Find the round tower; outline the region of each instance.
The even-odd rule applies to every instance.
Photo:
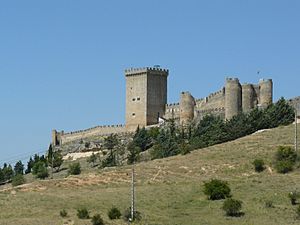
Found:
[[[194,113],[195,101],[193,96],[188,92],[183,92],[181,93],[180,104],[180,123],[181,125],[185,125],[192,121],[194,118]]]
[[[259,82],[259,88],[260,92],[259,99],[259,103],[261,108],[265,108],[269,106],[269,105],[273,103],[273,84],[272,79],[261,79]]]
[[[234,116],[241,112],[242,106],[242,89],[238,79],[236,78],[228,78],[226,79],[225,92],[225,119],[229,120],[230,119]]]
[[[254,92],[255,94],[254,88],[252,84],[243,84],[242,87],[242,111],[246,113],[250,112],[254,107]]]

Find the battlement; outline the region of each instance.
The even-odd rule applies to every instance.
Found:
[[[239,80],[240,79],[236,78],[227,77],[226,80],[226,82],[239,82]]]
[[[208,99],[216,97],[225,95],[225,88],[222,88],[222,89],[216,92],[212,93],[207,97]]]
[[[170,103],[165,105],[167,106],[165,107],[170,107],[179,106],[179,103]]]
[[[155,72],[155,74],[164,75],[168,76],[169,72],[169,70],[167,69],[158,68],[154,67],[146,67],[142,68],[130,68],[125,70],[125,76],[131,76],[143,74],[148,73]]]
[[[259,84],[264,83],[268,83],[272,82],[272,79],[265,79],[263,78],[259,80]]]
[[[96,129],[107,128],[125,128],[125,125],[121,124],[117,125],[101,125],[97,126],[82,130],[75,131],[64,133],[62,134],[67,135],[77,134],[79,133],[88,132]]]

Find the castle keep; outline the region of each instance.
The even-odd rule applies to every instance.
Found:
[[[187,92],[182,92],[180,96],[180,103],[167,104],[167,80],[169,73],[168,69],[154,68],[147,67],[145,68],[133,68],[125,70],[126,86],[126,125],[99,126],[85,130],[78,131],[67,133],[62,132],[52,131],[52,143],[54,146],[85,138],[92,136],[99,136],[108,135],[114,133],[134,132],[138,126],[145,127],[158,124],[160,118],[166,119],[174,119],[181,125],[186,125],[195,120],[200,120],[207,115],[216,115],[228,120],[241,112],[247,113],[256,108],[265,108],[273,102],[273,83],[271,79],[261,79],[258,84],[241,84],[238,78],[226,78],[224,87],[220,90],[204,98],[197,99],[193,97],[191,93]]]

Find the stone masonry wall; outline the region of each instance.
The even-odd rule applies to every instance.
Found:
[[[68,133],[59,132],[60,136],[60,145],[77,140],[78,140],[93,136],[97,136],[108,135],[113,133],[117,134],[118,133],[122,133],[126,132],[125,126],[123,125],[112,125],[110,126],[99,126],[91,128],[86,130],[82,130]]]

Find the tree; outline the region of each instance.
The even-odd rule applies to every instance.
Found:
[[[146,130],[144,126],[141,130],[138,125],[138,127],[133,138],[133,141],[136,146],[140,148],[141,151],[145,151],[146,150],[150,147],[151,147],[151,139]]]
[[[19,174],[23,175],[24,173],[24,166],[21,161],[19,161],[15,164],[14,169],[14,171],[15,175]]]
[[[19,174],[15,175],[12,179],[12,186],[18,186],[24,184],[26,181],[23,175],[22,174]]]
[[[88,163],[92,164],[92,167],[94,167],[97,160],[97,156],[93,153],[92,154],[87,160]]]
[[[2,170],[3,172],[4,177],[4,181],[10,181],[14,174],[14,172],[11,165],[6,166],[8,165],[5,163]]]
[[[25,170],[25,174],[31,173],[33,165],[34,165],[34,161],[31,156],[29,160],[27,163],[27,169]]]
[[[48,149],[47,156],[47,163],[53,170],[54,168],[56,172],[58,172],[63,162],[63,160],[62,151],[60,150],[54,151],[52,147],[52,144],[50,144]],[[41,160],[41,159],[42,158],[38,159]],[[53,165],[53,169],[52,167]]]
[[[139,154],[141,150],[140,149],[138,146],[136,146],[134,142],[130,142],[128,145],[127,149],[129,153],[127,158],[127,162],[128,164],[132,164],[138,160]]]
[[[44,162],[42,161],[38,161],[40,162],[35,163],[32,169],[32,174],[36,176],[36,177],[40,179],[44,179],[48,177],[49,175],[47,168]]]
[[[0,183],[6,182],[5,181],[4,174],[2,168],[0,168]]]
[[[104,146],[109,150],[113,150],[114,148],[118,143],[119,142],[117,138],[117,135],[113,134],[111,134],[111,135],[105,138],[104,142]]]
[[[222,208],[226,213],[227,216],[240,216],[241,214],[242,203],[241,201],[229,198],[230,199],[226,199],[224,203]]]
[[[204,194],[208,196],[208,199],[213,200],[217,200],[224,199],[231,196],[230,193],[231,192],[230,188],[227,183],[227,182],[215,179],[213,179],[210,181],[205,183],[204,186]]]

